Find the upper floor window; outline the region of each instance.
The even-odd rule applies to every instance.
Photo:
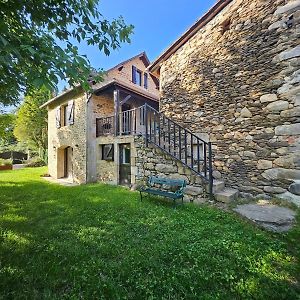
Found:
[[[143,73],[142,71],[138,69],[134,66],[132,66],[132,82],[137,85],[142,86],[146,89],[148,88],[148,75],[147,73]]]
[[[57,108],[56,113],[56,127],[59,128],[63,126],[71,125],[74,124],[74,101],[72,100],[67,103]]]

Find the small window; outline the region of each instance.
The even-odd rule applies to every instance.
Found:
[[[146,73],[144,73],[144,88],[147,89],[148,87],[148,74]]]
[[[138,70],[135,66],[132,66],[132,81],[133,83],[138,85],[141,86],[142,86],[142,71]]]
[[[142,86],[142,72],[139,70],[137,70],[136,73],[136,84],[140,86]]]
[[[129,147],[125,147],[123,148],[122,163],[125,164],[130,164],[130,149]]]
[[[102,160],[113,161],[114,159],[114,145],[112,144],[101,145],[102,151]]]
[[[61,122],[61,126],[67,126],[68,124],[68,105],[65,105],[61,106],[61,111],[60,109],[61,114],[61,118],[60,116]]]

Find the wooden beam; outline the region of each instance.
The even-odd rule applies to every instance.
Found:
[[[126,96],[120,103],[120,105],[122,105],[126,103],[132,96],[130,95]]]
[[[115,89],[113,93],[114,95],[114,117],[115,135],[117,136],[119,133],[119,111],[120,103],[119,98],[120,93],[118,89]]]

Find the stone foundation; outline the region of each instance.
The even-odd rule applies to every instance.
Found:
[[[135,139],[135,144],[137,156],[136,159],[137,172],[136,177],[136,181],[137,185],[142,184],[146,182],[148,176],[152,176],[167,177],[173,179],[181,179],[186,180],[187,184],[185,191],[184,201],[188,202],[192,201],[198,203],[202,203],[208,200],[207,195],[205,190],[206,186],[202,179],[198,176],[194,174],[191,170],[187,168],[180,162],[174,159],[169,155],[158,148],[149,144],[147,148],[145,145],[144,138],[140,137]]]

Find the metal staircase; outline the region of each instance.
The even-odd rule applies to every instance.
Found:
[[[174,158],[182,163],[186,167],[202,178],[208,187],[207,191],[211,199],[213,198],[213,187],[212,164],[212,147],[211,142],[207,142],[200,138],[189,130],[183,127],[145,103],[142,113],[143,123],[145,127],[145,136],[146,146],[150,143],[154,145]]]

